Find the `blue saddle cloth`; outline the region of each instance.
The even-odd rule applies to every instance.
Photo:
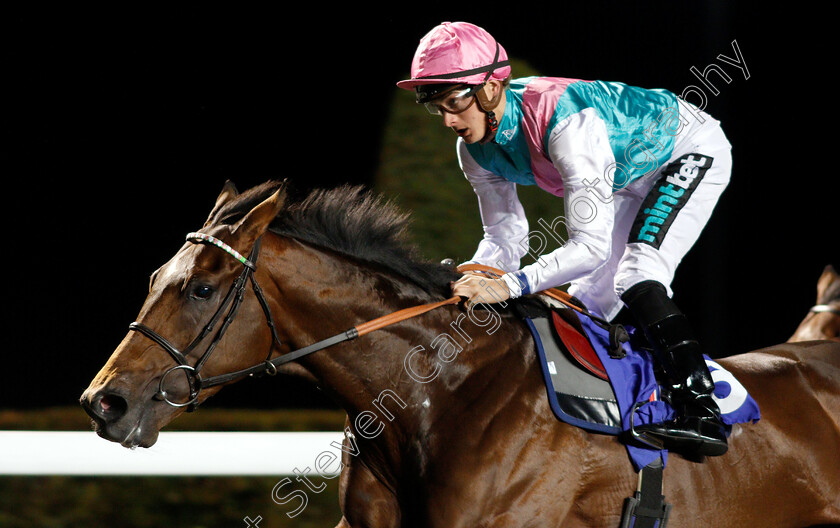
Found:
[[[584,334],[601,361],[609,379],[608,383],[612,390],[611,397],[603,396],[603,386],[597,390],[601,395],[585,394],[580,390],[569,391],[558,386],[557,367],[552,360],[548,332],[540,327],[540,317],[524,317],[535,338],[552,410],[559,420],[596,432],[617,435],[629,432],[632,424],[636,426],[648,423],[656,423],[672,419],[676,414],[669,404],[660,399],[661,387],[655,375],[650,352],[633,347],[635,328],[625,326],[632,339],[622,345],[625,356],[618,360],[609,355],[609,332],[582,314],[569,310],[577,319]],[[735,423],[754,423],[760,419],[760,412],[757,404],[735,377],[708,356],[704,356],[715,383],[714,397],[720,407],[722,419],[729,431]],[[637,472],[658,458],[666,463],[667,451],[625,443],[630,458]],[[598,383],[591,375],[581,370],[572,374],[580,379],[590,375],[589,385],[597,388]],[[586,401],[589,405],[576,405],[577,401]],[[577,392],[576,396],[569,396],[567,392]]]

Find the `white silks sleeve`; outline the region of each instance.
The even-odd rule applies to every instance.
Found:
[[[475,263],[493,267],[507,272],[519,270],[521,258],[528,252],[528,221],[517,195],[515,184],[481,167],[468,152],[463,141],[459,139],[457,151],[460,165],[467,179],[470,183],[477,197],[484,235],[471,259],[463,263]]]
[[[564,285],[595,271],[610,259],[614,212],[610,169],[614,166],[614,156],[611,149],[605,124],[592,109],[586,109],[561,121],[552,131],[548,140],[548,154],[562,181],[565,211],[564,219],[569,237],[565,244],[546,254],[539,255],[536,261],[517,271],[507,273],[502,277],[511,292],[511,298]],[[528,250],[526,241],[520,257]],[[527,237],[527,222],[522,238]]]

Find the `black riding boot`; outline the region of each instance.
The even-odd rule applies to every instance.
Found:
[[[728,447],[719,408],[712,396],[714,386],[709,369],[702,355],[698,341],[694,337],[686,318],[668,296],[665,287],[657,281],[644,281],[632,287],[623,295],[622,299],[654,349],[666,375],[669,388],[667,399],[678,415],[674,420],[658,424],[646,424],[635,428],[638,432],[661,440],[666,448],[673,451],[700,455],[715,456],[724,454]]]

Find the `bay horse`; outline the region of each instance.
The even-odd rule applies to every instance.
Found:
[[[840,277],[832,265],[826,265],[817,282],[817,293],[815,305],[811,307],[808,313],[800,323],[793,335],[789,338],[787,342],[797,342],[827,339],[840,342]]]
[[[300,376],[316,384],[348,413],[339,485],[340,528],[618,527],[623,500],[635,491],[638,477],[623,446],[614,436],[591,433],[556,420],[550,409],[531,332],[510,307],[447,302],[458,270],[422,258],[408,241],[408,216],[376,194],[351,186],[315,191],[302,200],[289,204],[281,182],[268,182],[239,194],[231,183],[225,185],[201,230],[151,276],[149,292],[135,323],[82,395],[81,402],[100,436],[128,447],[152,447],[162,427],[229,384],[257,371]],[[726,455],[693,462],[672,453],[664,472],[663,494],[672,505],[671,527],[797,527],[840,522],[840,344],[826,341],[784,344],[719,360],[747,389],[762,409],[759,423],[734,427]],[[351,330],[399,311],[432,304],[435,308],[366,333]],[[287,362],[279,361],[316,343],[323,349]],[[324,338],[337,337],[322,348]]]

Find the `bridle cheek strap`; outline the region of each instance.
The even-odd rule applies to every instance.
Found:
[[[215,237],[201,233],[189,233],[186,239],[191,242],[212,244],[230,254],[243,264],[243,270],[233,283],[221,304],[209,321],[183,351],[179,351],[171,342],[141,322],[134,322],[129,325],[129,330],[139,332],[163,348],[177,363],[161,376],[155,398],[176,407],[187,407],[188,412],[194,410],[201,388],[207,387],[207,382],[213,378],[203,379],[200,374],[202,368],[224,335],[242,303],[247,285],[250,281],[265,315],[272,335],[272,343],[266,358],[266,363],[270,357],[273,346],[281,346],[267,301],[253,274],[256,269],[255,261],[259,253],[260,239],[256,242],[248,260],[231,247]],[[172,401],[163,387],[167,378],[175,370],[183,370],[187,378],[190,392],[188,401],[181,403]],[[212,340],[194,366],[189,364],[187,357],[214,329],[226,311],[221,325]],[[270,374],[277,373],[273,366],[265,370]]]

